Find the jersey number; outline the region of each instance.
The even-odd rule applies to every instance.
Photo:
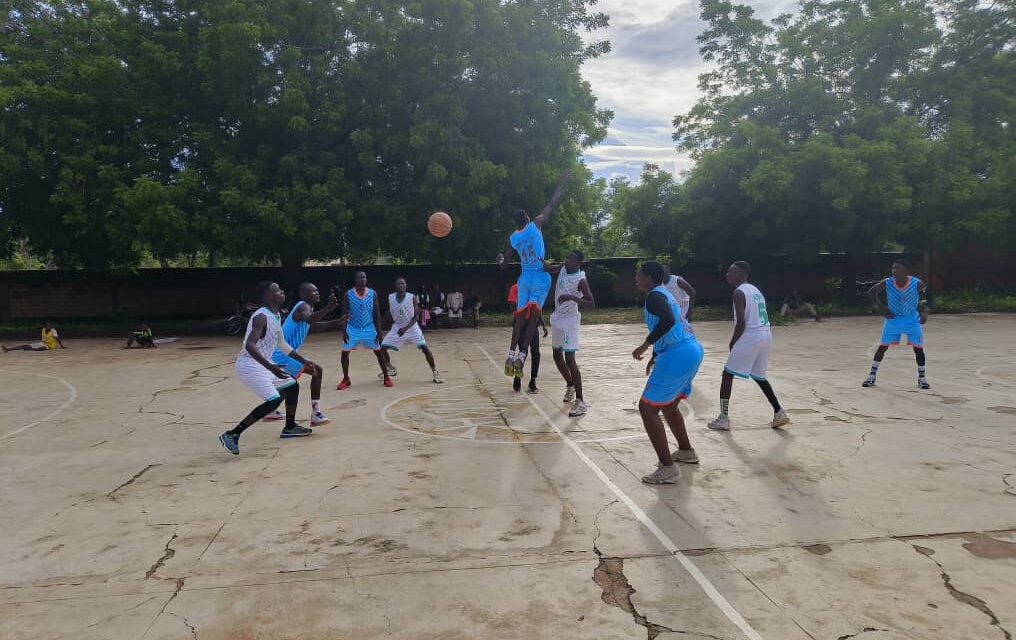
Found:
[[[758,309],[758,314],[760,319],[761,325],[766,326],[770,324],[767,311],[766,304],[762,302],[757,303]]]

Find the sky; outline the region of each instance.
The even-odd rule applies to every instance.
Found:
[[[589,40],[608,39],[613,49],[609,54],[584,64],[582,74],[591,85],[600,107],[614,110],[614,118],[604,142],[586,152],[583,157],[595,176],[609,178],[621,175],[637,180],[645,162],[653,162],[670,173],[678,174],[692,165],[690,157],[676,150],[672,138],[674,116],[686,112],[698,98],[697,76],[710,67],[699,56],[696,37],[705,27],[700,20],[697,0],[600,0],[592,9],[610,15],[610,27],[590,34]],[[746,0],[759,17],[768,18],[793,9],[797,0]]]

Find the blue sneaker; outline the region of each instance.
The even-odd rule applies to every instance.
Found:
[[[238,441],[239,437],[227,431],[223,433],[219,436],[219,440],[222,446],[228,451],[234,455],[239,455]]]
[[[280,438],[286,438],[303,437],[311,435],[314,431],[312,429],[303,427],[299,425],[291,425],[293,426],[288,426],[283,429],[280,434]]]

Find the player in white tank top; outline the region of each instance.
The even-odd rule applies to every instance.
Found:
[[[570,252],[563,265],[550,266],[547,270],[558,275],[554,295],[555,310],[551,316],[552,341],[553,355],[556,365],[567,385],[563,401],[573,403],[569,413],[570,418],[587,414],[588,407],[584,401],[581,373],[577,364],[575,355],[579,348],[579,339],[581,316],[581,307],[591,308],[595,306],[595,301],[584,272],[580,269],[585,257],[579,250]]]
[[[680,276],[670,273],[670,269],[665,266],[667,277],[664,284],[667,289],[673,296],[677,302],[686,321],[690,321],[690,313],[695,301],[696,293],[694,289],[689,282]]]
[[[395,280],[396,292],[388,295],[388,315],[392,320],[392,325],[389,331],[381,342],[381,347],[386,368],[391,369],[391,363],[390,350],[398,351],[407,342],[411,342],[417,346],[424,355],[432,371],[432,381],[436,384],[444,383],[437,369],[434,357],[427,344],[419,323],[419,316],[422,311],[414,295],[408,292],[408,287],[405,279],[401,277]]]
[[[734,377],[750,378],[755,380],[774,409],[774,417],[771,423],[772,428],[784,427],[790,421],[780,404],[767,378],[768,357],[772,342],[768,313],[764,296],[760,290],[747,282],[750,272],[750,265],[742,260],[730,265],[726,274],[727,282],[734,287],[733,303],[735,326],[730,343],[730,351],[722,376],[720,395],[720,415],[707,425],[713,430],[730,430],[728,411]]]

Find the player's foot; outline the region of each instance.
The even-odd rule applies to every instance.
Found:
[[[922,377],[918,379],[918,388],[923,390],[927,390],[931,388],[930,384],[927,379]]]
[[[514,376],[519,378],[523,377],[524,373],[524,360],[521,358],[516,358],[513,362],[513,370]]]
[[[234,455],[239,455],[239,451],[238,442],[239,436],[233,434],[227,431],[223,433],[219,436],[219,442],[225,449]]]
[[[392,387],[394,386],[394,382],[391,377],[386,375],[384,378],[384,382],[383,383],[385,387]]]
[[[658,463],[655,471],[641,478],[643,483],[652,484],[672,484],[681,478],[681,470],[675,463],[668,466],[664,465]]]
[[[303,427],[295,424],[290,426],[286,426],[280,433],[280,438],[288,438],[303,437],[311,435],[314,431],[312,429]]]
[[[869,388],[875,386],[876,380],[876,376],[870,375],[866,380],[862,382],[862,387]]]
[[[566,387],[566,391],[563,398],[562,402],[567,403],[572,403],[575,399],[575,387],[570,385]]]
[[[791,422],[786,410],[782,409],[774,415],[774,419],[771,423],[771,428],[779,428],[787,425]]]
[[[515,362],[514,358],[510,357],[505,360],[504,371],[505,375],[509,377],[516,377],[515,370]]]
[[[699,464],[699,459],[694,448],[690,449],[678,449],[672,452],[672,457],[675,462],[679,462],[687,464]]]
[[[341,391],[347,389],[351,386],[351,381],[348,377],[344,377],[341,382],[337,385],[336,389]]]
[[[577,417],[586,415],[588,408],[587,404],[581,399],[576,399],[573,404],[569,411],[568,416],[571,417]]]
[[[443,384],[444,381],[437,370],[432,370],[432,382],[435,384]]]
[[[730,431],[730,421],[728,416],[721,415],[714,420],[708,423],[707,425],[709,429],[721,431]]]
[[[321,411],[314,411],[310,422],[311,426],[318,426],[327,424],[331,422]]]
[[[536,384],[535,380],[530,380],[527,391],[530,394],[538,394],[539,390]]]
[[[285,414],[277,410],[264,417],[263,420],[268,421],[280,421],[285,420]]]
[[[519,393],[521,390],[522,383],[521,382],[521,378],[515,377],[513,381],[512,387],[514,392]]]

